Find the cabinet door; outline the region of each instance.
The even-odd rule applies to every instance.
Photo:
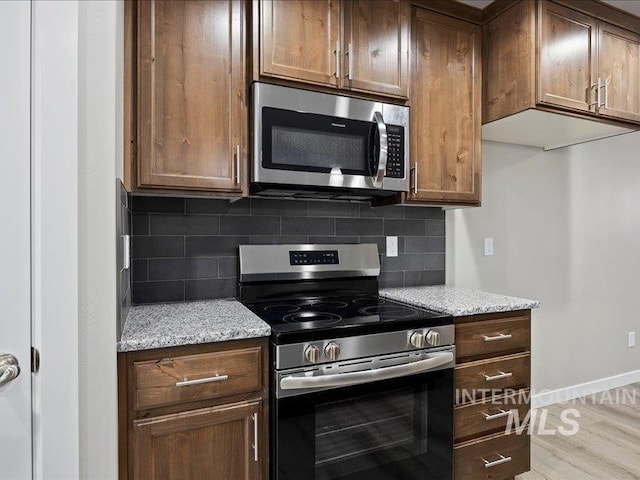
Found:
[[[344,30],[342,80],[342,86],[355,90],[407,98],[409,30],[410,3],[405,0],[346,0],[344,4]]]
[[[478,204],[480,200],[481,148],[481,108],[480,27],[422,9],[416,8],[413,13],[412,33],[411,103],[410,114],[412,183],[409,201],[428,201],[442,203]]]
[[[580,111],[595,112],[595,89],[593,85],[596,80],[596,20],[590,17],[548,1],[540,2],[539,20],[539,35],[538,102]]]
[[[159,0],[152,2],[139,2],[139,61],[138,65],[139,135],[138,186],[237,192],[241,191],[240,159],[246,159],[246,128],[247,122],[245,56],[245,14],[243,0],[220,0],[194,1]]]
[[[598,33],[598,76],[605,87],[601,89],[599,114],[611,117],[640,122],[640,35],[605,23],[600,23]]]
[[[339,0],[263,0],[260,4],[261,60],[260,58],[261,74],[336,87],[337,82],[337,46],[339,39]]]
[[[263,440],[258,437],[259,456],[255,457],[255,422],[260,422],[260,403],[226,405],[135,421],[133,428],[133,478],[140,480],[182,480],[210,479],[215,480],[256,480],[264,478],[261,465],[265,450]],[[262,433],[262,429],[258,429],[258,434]]]

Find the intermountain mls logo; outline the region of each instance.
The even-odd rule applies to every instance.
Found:
[[[582,405],[637,405],[636,390],[625,388],[590,394],[569,400],[562,398],[553,398],[553,392],[547,391],[534,392],[533,390],[511,390],[477,389],[471,390],[457,389],[456,394],[456,400],[458,404],[470,402],[482,402],[488,407],[481,412],[487,422],[495,422],[495,426],[505,424],[505,433],[510,434],[561,435],[568,436],[577,434],[580,427],[579,419],[581,414],[577,406]],[[536,394],[545,395],[546,403],[554,406],[534,409],[528,407],[531,403],[531,397]]]

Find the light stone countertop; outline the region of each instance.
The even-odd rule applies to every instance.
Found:
[[[379,290],[382,297],[407,303],[456,317],[461,316],[532,309],[539,306],[539,301],[496,294],[475,290],[442,285],[436,286],[427,286],[390,288]]]
[[[202,301],[131,306],[118,346],[118,352],[136,351],[159,348],[207,343],[270,336],[270,326],[235,299],[219,299]]]

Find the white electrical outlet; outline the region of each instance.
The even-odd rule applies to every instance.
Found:
[[[484,255],[487,256],[493,256],[495,252],[494,243],[494,238],[490,237],[486,237],[488,238],[484,238]]]
[[[396,236],[390,236],[386,237],[386,256],[389,257],[397,257],[398,255],[398,237]]]
[[[628,347],[631,348],[635,347],[635,332],[629,332],[628,335]]]

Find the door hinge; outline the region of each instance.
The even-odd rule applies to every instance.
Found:
[[[31,347],[31,372],[34,373],[38,373],[40,368],[40,354],[38,349],[34,347]]]

